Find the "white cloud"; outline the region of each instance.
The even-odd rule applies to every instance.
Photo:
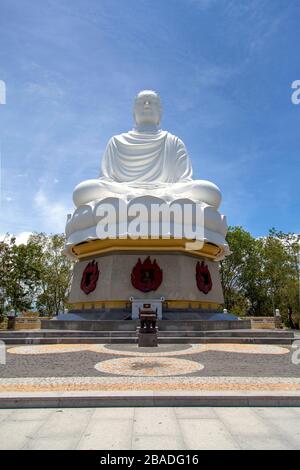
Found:
[[[26,244],[29,238],[32,234],[32,232],[29,232],[25,231],[16,235],[16,242],[18,245],[23,243]]]
[[[188,4],[189,3],[203,10],[205,10],[209,8],[215,4],[216,4],[216,0],[188,0]]]
[[[18,245],[22,244],[26,244],[29,238],[32,234],[32,232],[26,231],[22,232],[18,233],[20,234],[12,234],[10,235],[14,235],[16,239],[16,244]],[[4,240],[7,235],[2,233],[1,235],[0,233],[0,240]]]
[[[64,92],[62,88],[55,83],[53,82],[39,83],[29,82],[25,84],[25,92],[38,98],[55,100],[60,99],[64,96]]]
[[[41,219],[42,230],[53,233],[64,232],[67,215],[69,213],[73,210],[61,202],[51,202],[44,192],[41,188],[34,196],[34,204],[38,212]]]

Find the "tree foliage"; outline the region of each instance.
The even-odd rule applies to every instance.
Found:
[[[300,299],[299,274],[300,252],[300,236],[295,234],[279,232],[272,228],[267,237],[255,238],[241,227],[230,227],[227,236],[227,240],[232,254],[221,262],[221,276],[224,292],[226,308],[239,314],[246,313],[261,316],[274,314],[276,308],[280,309],[283,316],[287,318],[289,310],[296,315],[300,315]]]
[[[67,297],[71,279],[72,269],[72,263],[63,255],[64,239],[63,235],[54,235],[48,236],[42,233],[31,235],[26,244],[17,245],[14,236],[7,235],[0,244],[0,296],[1,312],[11,309],[18,311],[26,309],[35,308],[42,312],[52,315],[64,310],[67,302]]]

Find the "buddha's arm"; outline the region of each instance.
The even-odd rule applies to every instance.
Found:
[[[179,139],[177,139],[176,152],[176,156],[177,156],[176,160],[175,171],[175,181],[178,182],[188,181],[192,180],[193,171],[190,159],[185,146],[183,142]]]
[[[101,177],[107,180],[114,180],[114,168],[116,163],[114,162],[114,158],[115,144],[113,138],[109,139],[109,140],[101,160],[101,170],[100,177]]]

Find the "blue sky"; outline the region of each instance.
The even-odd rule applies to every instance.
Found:
[[[72,210],[72,189],[82,180],[98,176],[101,156],[109,137],[132,128],[132,103],[134,95],[141,89],[150,88],[158,91],[162,97],[164,112],[162,127],[179,136],[185,143],[193,163],[195,178],[208,179],[219,185],[223,194],[222,212],[227,215],[229,224],[243,226],[257,236],[266,234],[272,226],[285,231],[300,232],[299,163],[300,107],[291,103],[291,83],[300,78],[299,44],[300,40],[300,0],[42,0],[0,0],[0,79],[6,82],[8,103],[0,106],[0,130],[2,166],[1,189],[0,232],[20,233],[34,231],[63,232],[67,212]]]

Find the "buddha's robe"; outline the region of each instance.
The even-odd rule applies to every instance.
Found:
[[[139,196],[155,196],[170,201],[180,198],[187,198],[197,202],[203,202],[218,209],[221,199],[221,193],[217,186],[208,181],[192,179],[192,166],[184,143],[177,137],[166,131],[140,132],[133,130],[132,131],[112,137],[108,143],[102,159],[102,175],[97,179],[84,181],[75,188],[73,194],[74,203],[78,207],[90,202],[109,197],[120,197],[130,199]]]
[[[129,183],[131,187],[137,186],[138,187],[148,183],[160,186],[164,183],[168,183],[187,182],[192,180],[192,170],[191,163],[184,144],[179,138],[166,131],[158,131],[154,133],[141,133],[134,130],[129,132],[118,135],[111,138],[106,148],[102,161],[102,180],[120,183],[124,182]]]

